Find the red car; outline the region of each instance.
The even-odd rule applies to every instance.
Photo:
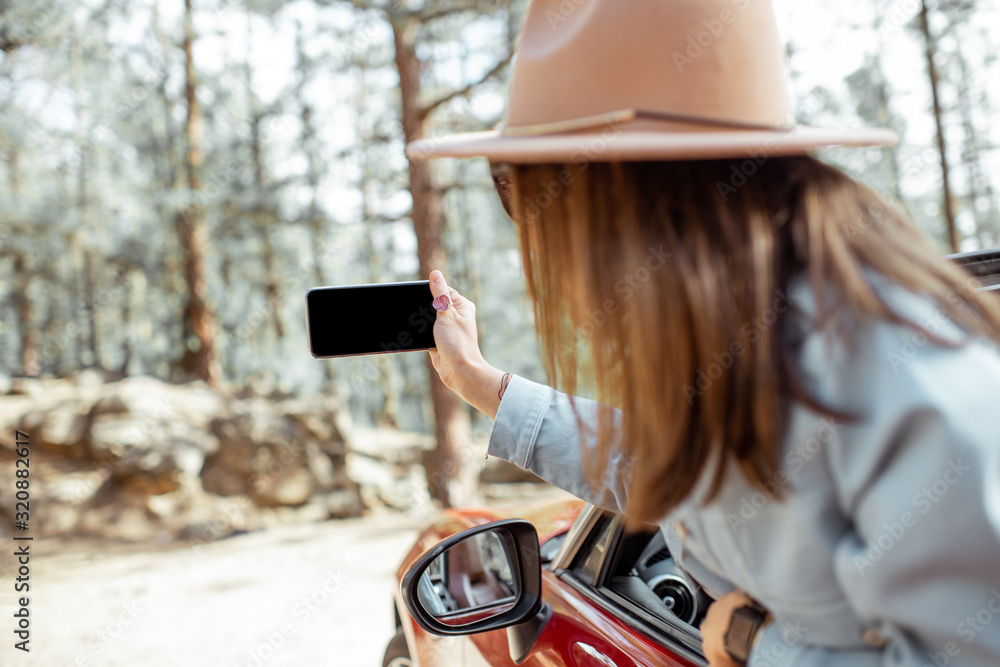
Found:
[[[448,510],[421,535],[397,572],[401,585],[395,601],[397,634],[386,650],[383,667],[496,666],[676,666],[705,665],[698,626],[712,598],[675,566],[659,531],[625,534],[622,516],[573,500],[520,511],[520,519],[505,518],[486,510]]]
[[[397,634],[386,649],[383,667],[525,666],[552,667],[574,666],[619,667],[705,665],[698,627],[712,599],[676,566],[659,531],[625,534],[622,516],[576,501],[566,501],[520,511],[520,518],[509,518],[487,510],[450,510],[423,532],[397,572],[401,584],[395,600]],[[981,289],[1000,294],[1000,249],[950,256],[980,282]]]

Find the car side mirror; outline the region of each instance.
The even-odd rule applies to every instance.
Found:
[[[536,616],[542,606],[541,570],[537,532],[531,523],[520,519],[510,519],[477,526],[452,536],[438,544],[418,559],[405,574],[401,585],[404,604],[416,623],[426,631],[439,636],[465,635],[504,628],[520,624]]]
[[[405,606],[417,624],[429,633],[444,636],[465,635],[505,628],[511,661],[518,665],[526,659],[552,614],[552,606],[542,601],[541,565],[537,532],[531,523],[520,519],[510,519],[485,524],[468,529],[441,542],[418,559],[405,574],[400,587]]]

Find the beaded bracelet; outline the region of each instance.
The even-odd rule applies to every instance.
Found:
[[[504,374],[501,380],[501,386],[498,392],[498,398],[502,400],[502,396],[512,376],[512,372],[508,372]]]

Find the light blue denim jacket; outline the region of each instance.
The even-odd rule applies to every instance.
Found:
[[[852,350],[813,331],[816,299],[802,277],[787,290],[792,305],[787,324],[800,378],[824,404],[865,416],[855,423],[842,423],[818,415],[798,403],[791,407],[780,470],[769,483],[755,489],[730,464],[722,493],[710,504],[699,507],[708,480],[701,480],[689,498],[659,523],[679,564],[715,598],[737,587],[761,602],[776,618],[752,649],[749,666],[1000,666],[1000,350],[979,340],[955,349],[937,344],[910,329],[883,321],[854,323],[855,346]],[[602,486],[589,487],[583,478],[581,446],[592,447],[597,403],[576,397],[588,434],[582,440],[566,394],[514,375],[503,396],[489,440],[488,453],[521,466],[590,503],[621,513],[628,500],[628,475],[619,455],[608,462]],[[931,303],[873,277],[880,295],[899,313],[947,339],[959,340],[964,334]],[[783,489],[785,501],[771,498],[776,485]]]

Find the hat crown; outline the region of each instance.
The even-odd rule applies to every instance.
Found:
[[[785,71],[785,54],[779,38],[770,0],[534,0],[528,11],[514,64],[505,127],[510,129],[558,123],[624,109],[632,109],[787,129],[794,122]]]

